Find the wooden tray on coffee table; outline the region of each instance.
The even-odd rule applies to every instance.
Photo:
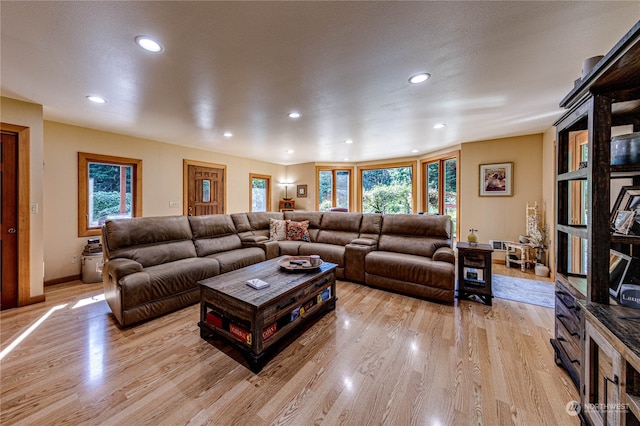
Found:
[[[278,265],[283,269],[287,271],[310,271],[318,269],[322,265],[323,261],[319,259],[319,263],[316,265],[306,266],[295,264],[291,264],[291,261],[302,261],[311,262],[310,256],[289,256],[278,261]]]

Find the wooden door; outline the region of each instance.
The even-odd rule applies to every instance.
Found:
[[[1,136],[1,160],[0,165],[1,207],[0,246],[1,268],[0,272],[1,282],[0,309],[6,309],[18,306],[18,175],[18,134],[2,131]]]
[[[186,175],[187,185],[187,214],[191,216],[214,214],[221,214],[225,213],[225,168],[214,165],[206,165],[206,163],[198,163],[196,164],[192,163],[187,164],[187,171]]]

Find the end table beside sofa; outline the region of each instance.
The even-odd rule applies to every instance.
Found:
[[[445,302],[453,302],[455,295],[455,260],[451,237],[452,224],[449,216],[412,215],[408,214],[391,215],[333,212],[274,212],[225,214],[202,216],[174,216],[108,220],[102,230],[104,259],[103,279],[106,300],[119,324],[126,326],[186,307],[199,301],[200,293],[198,281],[283,255],[319,255],[324,260],[336,264],[336,277],[414,296]],[[302,223],[308,220],[308,240],[270,240],[270,219]]]

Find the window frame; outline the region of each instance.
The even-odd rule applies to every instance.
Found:
[[[90,227],[88,222],[89,208],[89,197],[88,195],[89,183],[88,175],[89,163],[98,163],[132,167],[131,185],[132,195],[132,204],[131,208],[133,217],[142,217],[142,160],[129,158],[88,153],[78,152],[78,237],[101,236],[101,226],[94,227]]]
[[[416,174],[416,161],[409,161],[407,162],[388,163],[362,166],[358,166],[358,173],[359,183],[357,192],[359,211],[362,212],[363,208],[362,204],[363,192],[362,184],[363,180],[363,172],[366,171],[380,169],[387,169],[407,167],[411,167],[412,180],[411,187],[412,195],[411,212],[415,214],[417,207],[417,199],[418,195],[417,191]]]
[[[320,172],[332,171],[332,206],[336,207],[337,187],[336,189],[337,175],[337,171],[345,171],[349,172],[348,192],[349,200],[348,207],[349,211],[353,211],[353,181],[354,167],[319,166],[316,166],[316,191],[315,210],[320,212]]]
[[[457,191],[456,204],[456,218],[460,219],[460,150],[456,150],[456,151],[445,153],[441,155],[420,160],[421,180],[421,187],[422,197],[421,208],[425,213],[428,212],[428,190],[427,185],[428,173],[427,168],[428,164],[438,162],[439,171],[438,176],[438,211],[440,215],[444,215],[445,204],[444,189],[444,178],[445,162],[452,159],[456,159],[456,187]]]
[[[252,184],[254,179],[266,180],[266,211],[268,212],[272,211],[271,194],[271,183],[272,177],[269,175],[257,174],[253,173],[249,173],[249,212],[253,212],[253,188]]]

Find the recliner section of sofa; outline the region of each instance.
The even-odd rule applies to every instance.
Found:
[[[196,284],[200,280],[216,275],[220,273],[220,263],[214,258],[198,258],[188,217],[180,216],[124,219],[120,220],[108,220],[102,228],[103,251],[105,260],[103,271],[103,279],[105,298],[118,322],[124,326],[173,311],[197,302],[199,298],[199,289]]]
[[[282,255],[305,255],[318,254],[323,260],[337,264],[336,277],[410,295],[448,302],[452,302],[455,295],[455,259],[451,244],[451,220],[448,216],[368,214],[341,212],[309,212],[294,211],[282,213],[270,212],[256,212],[199,216],[174,216],[108,220],[102,229],[105,260],[103,275],[106,300],[119,323],[125,326],[188,306],[200,300],[197,281]],[[269,240],[270,220],[308,221],[309,241]]]

